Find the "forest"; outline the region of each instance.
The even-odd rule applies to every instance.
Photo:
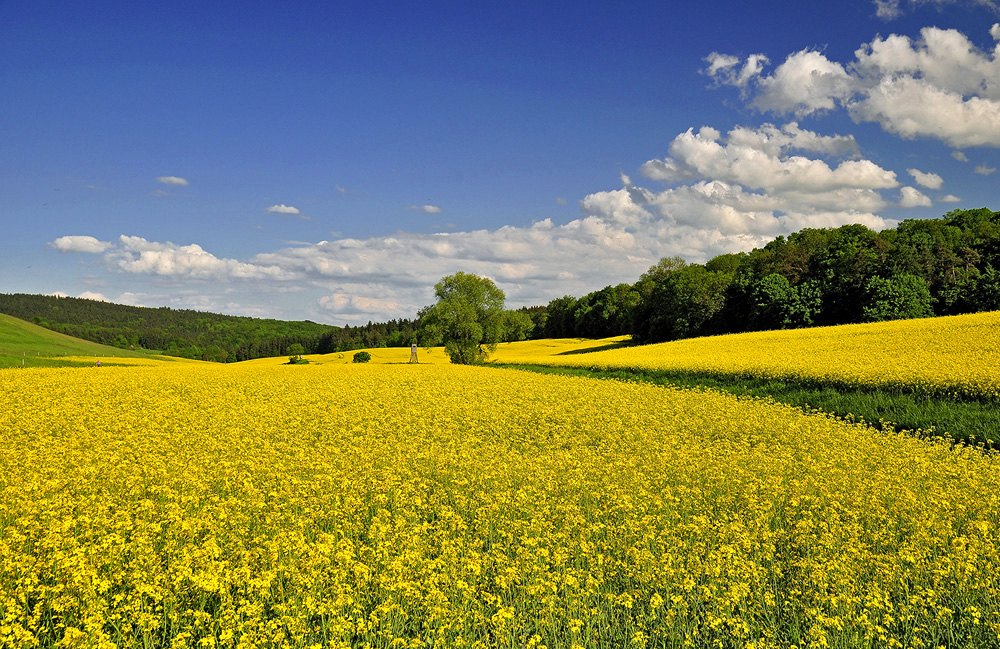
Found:
[[[952,211],[937,219],[905,220],[895,228],[876,232],[862,225],[847,225],[836,228],[805,229],[777,239],[748,253],[722,254],[702,264],[687,263],[680,257],[663,258],[632,284],[611,285],[578,298],[569,295],[552,300],[545,309],[532,310],[532,338],[603,337],[630,334],[634,342],[648,343],[708,335],[959,314],[1000,309],[1000,213],[984,208]]]
[[[415,321],[403,319],[352,327],[338,327],[306,321],[286,321],[224,315],[192,310],[177,310],[166,307],[154,308],[130,306],[77,298],[22,294],[0,294],[0,312],[79,338],[122,348],[158,351],[166,355],[220,362],[230,362],[283,355],[290,345],[301,344],[307,353],[327,353],[385,346],[408,346],[415,338]]]

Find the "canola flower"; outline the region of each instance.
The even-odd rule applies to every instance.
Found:
[[[767,402],[717,394],[487,368],[407,364],[269,366],[180,363],[155,366],[0,371],[0,647],[610,647],[988,647],[1000,644],[1000,468],[995,455],[892,434]]]
[[[302,356],[312,364],[353,364],[353,356],[360,351],[367,351],[371,356],[370,363],[381,364],[408,364],[412,348],[406,347],[371,348],[324,354],[306,354]],[[450,364],[450,359],[445,353],[443,347],[427,348],[419,347],[418,352],[418,363],[423,364]],[[264,358],[242,361],[239,365],[262,366],[272,366],[287,363],[288,357]]]
[[[838,385],[890,387],[913,391],[973,398],[1000,399],[1000,311],[966,315],[805,329],[757,332],[691,339],[582,354],[566,354],[564,349],[544,346],[544,341],[521,342],[517,351],[497,353],[497,363],[526,363],[606,369],[636,368],[646,370],[692,371],[811,382]]]
[[[156,367],[174,363],[181,364],[199,364],[200,361],[175,357],[158,355],[145,357],[111,356],[70,356],[59,356],[59,359],[84,365],[95,365],[99,362],[101,366],[135,366]]]

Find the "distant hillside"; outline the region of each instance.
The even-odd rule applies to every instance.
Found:
[[[119,349],[80,339],[56,332],[8,315],[0,314],[0,367],[29,367],[79,365],[80,361],[65,360],[61,357],[74,356],[88,356],[104,359],[111,357],[148,357],[148,354]]]
[[[288,346],[297,343],[303,345],[307,353],[326,353],[381,346],[407,346],[415,341],[415,321],[401,320],[355,327],[337,327],[306,321],[288,321],[232,316],[189,310],[137,307],[76,298],[21,294],[0,294],[0,312],[73,337],[129,350],[156,350],[171,356],[225,362],[283,355]]]

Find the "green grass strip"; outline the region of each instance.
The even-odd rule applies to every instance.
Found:
[[[850,386],[795,382],[784,380],[709,373],[631,369],[605,370],[522,364],[503,364],[499,367],[542,373],[648,383],[686,388],[719,390],[746,398],[767,398],[808,411],[819,410],[847,420],[863,421],[879,429],[914,432],[919,435],[946,436],[964,444],[980,444],[992,448],[1000,448],[1000,403],[990,400],[984,401],[945,397],[886,388],[861,388]]]

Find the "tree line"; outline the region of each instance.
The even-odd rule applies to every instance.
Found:
[[[782,236],[751,252],[719,255],[703,264],[689,263],[678,257],[663,258],[634,283],[609,286],[581,297],[565,296],[553,300],[544,308],[525,309],[532,319],[531,338],[589,337],[596,338],[630,334],[635,342],[650,343],[699,336],[749,331],[820,326],[1000,310],[1000,213],[982,208],[952,211],[937,219],[906,219],[895,228],[876,232],[862,225],[800,230],[786,237]]]
[[[0,294],[0,312],[75,337],[125,349],[146,349],[172,356],[220,362],[230,362],[283,355],[291,345],[301,345],[305,353],[329,353],[379,347],[405,347],[416,341],[417,322],[407,318],[352,327],[338,327],[307,321],[286,321],[226,315],[182,309],[137,307],[78,298],[23,294]]]
[[[226,362],[284,355],[292,345],[302,345],[303,353],[320,354],[371,348],[461,341],[450,353],[463,361],[480,362],[494,343],[543,338],[631,336],[634,342],[649,343],[697,336],[956,314],[1000,309],[1000,213],[982,208],[952,211],[937,219],[906,220],[893,229],[877,232],[858,224],[833,228],[803,229],[747,253],[722,254],[699,265],[674,256],[661,259],[633,283],[611,285],[578,298],[568,295],[550,301],[548,305],[505,310],[502,291],[497,296],[475,276],[459,273],[444,279],[434,288],[438,303],[420,310],[417,317],[343,328],[306,321],[282,321],[181,310],[128,306],[77,298],[0,293],[0,312],[79,338],[123,348],[155,350],[171,356]]]

